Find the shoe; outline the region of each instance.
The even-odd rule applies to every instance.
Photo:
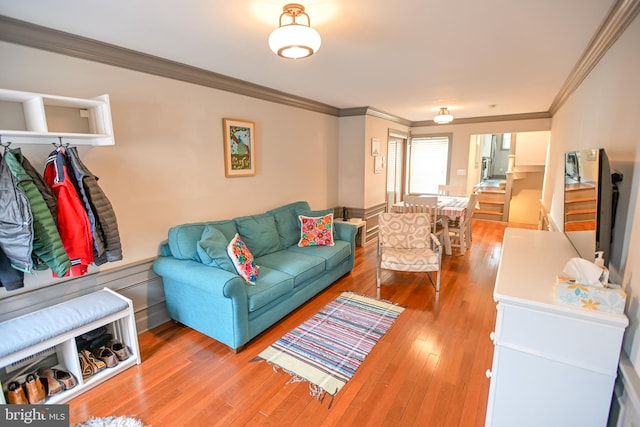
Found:
[[[23,388],[21,384],[17,381],[13,381],[8,384],[7,395],[7,400],[9,404],[27,404],[29,403]]]
[[[49,396],[72,388],[76,386],[77,382],[74,376],[69,372],[64,370],[45,367],[40,367],[37,372],[41,379],[46,381],[45,385],[48,385],[47,392]],[[58,385],[59,391],[55,392],[56,386],[54,382]],[[53,389],[54,393],[51,393]]]
[[[105,346],[108,342],[112,340],[113,337],[112,334],[106,333],[90,341],[88,348],[93,352],[93,351]]]
[[[44,402],[47,395],[43,384],[40,379],[36,373],[28,374],[25,380],[25,387],[28,400],[30,404],[40,404]]]
[[[42,367],[38,369],[37,373],[44,385],[47,396],[52,396],[60,393],[64,390],[64,386],[60,383],[54,378],[52,370],[49,368],[42,368]]]
[[[114,352],[109,348],[103,346],[97,349],[93,349],[93,355],[100,359],[106,364],[107,368],[115,367],[118,363],[118,358]]]
[[[55,379],[63,384],[65,390],[69,390],[77,385],[77,381],[74,375],[68,371],[57,369],[53,369]]]
[[[106,333],[107,329],[106,330],[106,326],[102,326],[79,336],[86,341],[91,341]]]
[[[106,364],[102,361],[96,358],[89,350],[83,350],[79,353],[79,357],[83,379],[86,379],[99,372],[106,368]]]
[[[116,341],[112,341],[112,342],[108,344],[108,348],[110,348],[120,361],[122,361],[128,358],[130,354],[127,348],[123,343]]]

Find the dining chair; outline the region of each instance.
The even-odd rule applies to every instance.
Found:
[[[438,201],[438,196],[417,196],[405,195],[403,212],[408,213],[427,213],[429,216],[432,229],[431,232],[436,235],[441,243],[444,244],[446,254],[451,255],[451,249],[447,218],[439,216]]]
[[[435,287],[437,293],[440,289],[440,281],[442,258],[442,246],[439,240],[432,232],[428,213],[383,213],[379,215],[378,230],[378,244],[376,270],[377,290],[381,285],[381,269],[409,272],[426,272],[429,279]],[[437,273],[435,283],[432,276],[433,272]]]
[[[470,247],[472,238],[472,231],[471,224],[478,197],[478,193],[473,193],[469,196],[469,200],[466,208],[462,216],[455,221],[448,221],[448,228],[450,244],[451,248],[458,248],[463,255],[466,251],[466,249]]]
[[[438,195],[445,196],[464,196],[465,191],[464,186],[458,185],[439,185],[438,188]]]

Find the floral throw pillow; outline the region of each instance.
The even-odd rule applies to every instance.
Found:
[[[333,233],[333,214],[328,214],[317,217],[313,217],[301,215],[298,216],[301,224],[301,236],[297,246],[303,247],[310,246],[334,246]]]
[[[258,273],[258,268],[255,263],[252,255],[249,249],[238,234],[236,233],[234,238],[231,241],[227,247],[227,252],[239,275],[245,279],[248,284],[254,285],[257,279]]]

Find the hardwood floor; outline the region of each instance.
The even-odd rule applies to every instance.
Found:
[[[248,344],[242,352],[235,354],[218,342],[187,327],[170,322],[138,336],[143,362],[71,401],[70,416],[72,423],[95,417],[114,415],[132,415],[153,426],[272,425],[333,426],[369,425],[438,426],[484,426],[489,384],[485,371],[491,367],[493,348],[489,336],[494,327],[496,311],[492,295],[505,224],[474,220],[472,245],[465,255],[444,256],[441,291],[438,295],[424,274],[384,271],[380,297],[408,307],[368,356],[355,375],[335,397],[329,409],[330,395],[322,403],[311,397],[307,383],[288,383],[289,375],[275,371],[265,362],[250,362],[258,353],[281,336],[310,317],[345,290],[375,296],[375,243],[358,249],[355,270]]]

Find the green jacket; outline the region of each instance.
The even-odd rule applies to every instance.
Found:
[[[27,171],[35,171],[28,161],[22,154],[19,148],[6,151],[4,158],[12,174],[16,179],[19,187],[26,196],[29,202],[33,219],[33,248],[32,255],[34,262],[34,266],[36,270],[48,267],[59,277],[63,277],[71,267],[71,262],[65,250],[57,228],[56,223],[44,198],[35,181],[39,180],[43,182],[41,177],[36,172],[36,176],[31,176]],[[26,169],[23,164],[27,165]]]

